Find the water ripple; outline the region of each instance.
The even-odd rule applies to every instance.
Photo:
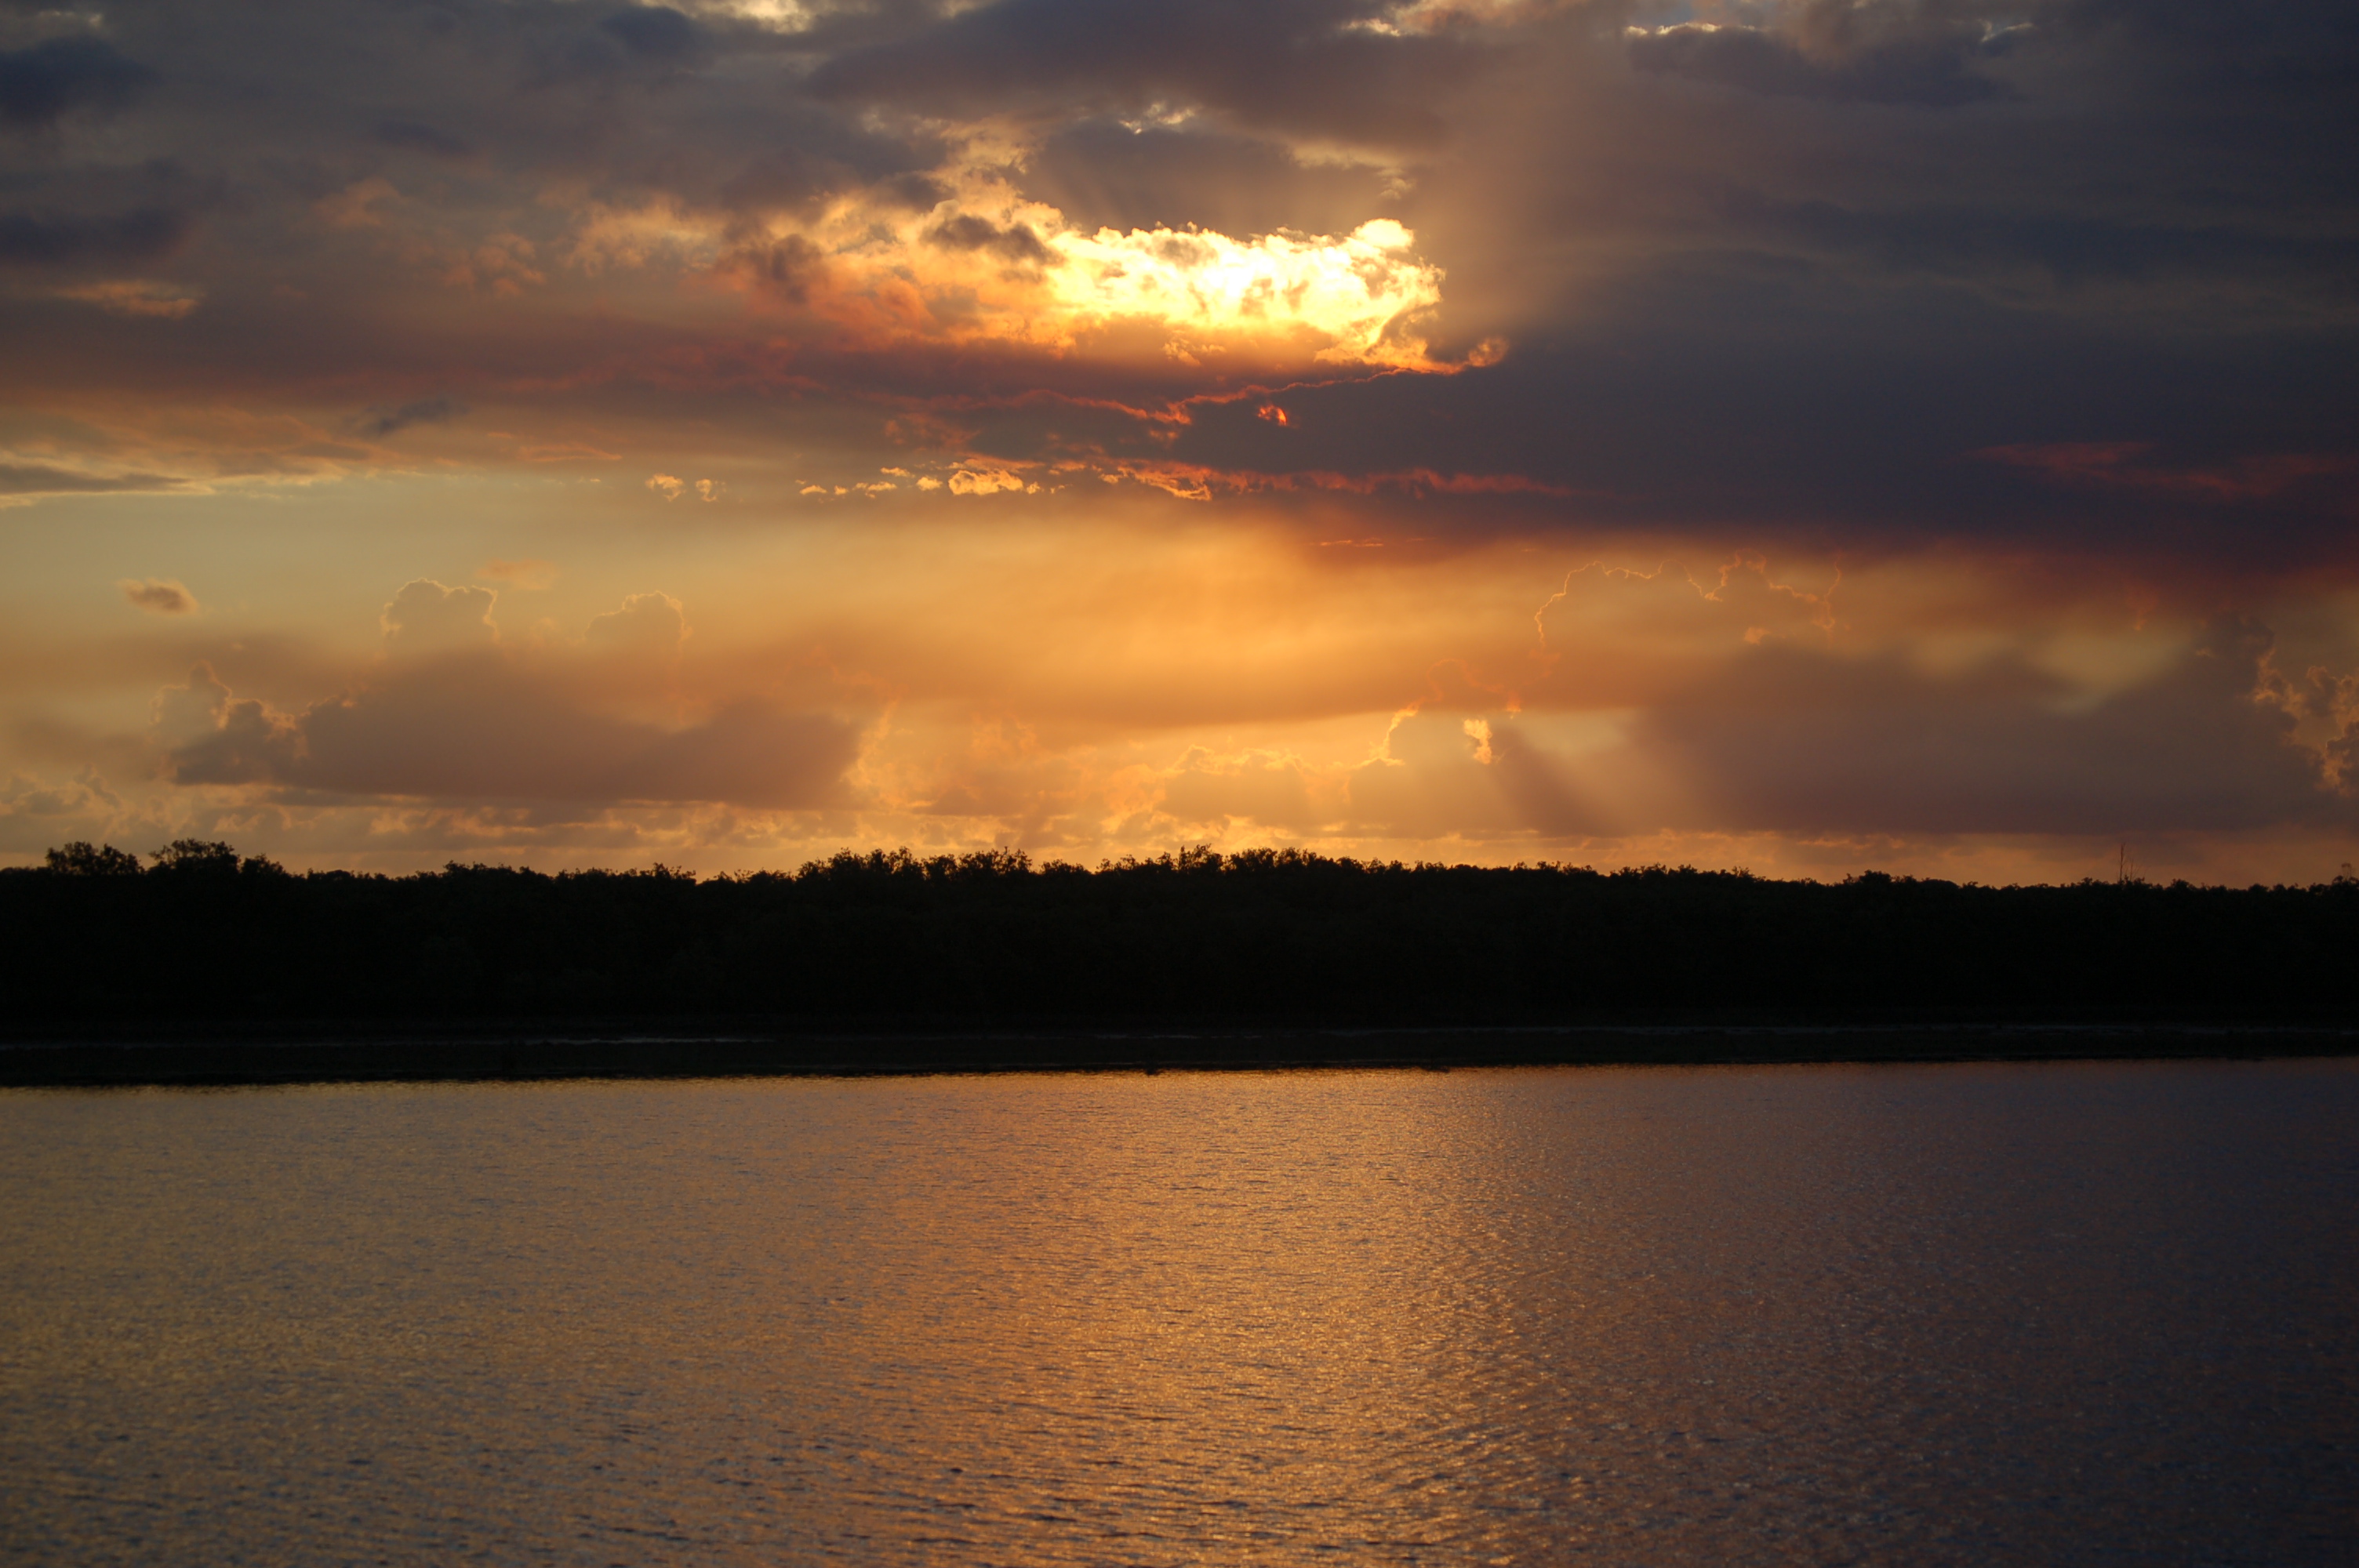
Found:
[[[2312,1064],[1250,1074],[0,1093],[0,1541],[12,1563],[2348,1563],[2359,1489],[2359,1070]]]

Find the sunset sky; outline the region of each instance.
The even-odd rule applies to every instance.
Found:
[[[2006,882],[2136,872],[2225,881],[2325,880],[2359,849],[2359,17],[2343,0],[1696,0],[1692,3],[771,0],[662,8],[537,0],[117,1],[76,9],[0,3],[0,864],[69,840],[226,839],[296,866],[787,866],[841,847],[1014,848],[1084,863],[1199,843],[1459,861],[1680,862],[1833,879],[1867,868]]]

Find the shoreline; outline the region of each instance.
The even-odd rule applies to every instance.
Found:
[[[197,1087],[317,1083],[749,1076],[862,1076],[981,1073],[1224,1071],[1395,1067],[1401,1070],[1550,1065],[1735,1065],[2252,1059],[2359,1056],[2359,1026],[2306,1023],[1981,1022],[1944,1024],[1681,1023],[1539,1026],[858,1033],[686,1032],[540,1029],[365,1033],[256,1031],[240,1037],[29,1038],[0,1043],[0,1087]]]

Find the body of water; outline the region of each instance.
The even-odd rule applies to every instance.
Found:
[[[2352,1563],[2359,1552],[2359,1064],[1247,1073],[0,1093],[0,1538],[12,1564],[1464,1563]]]

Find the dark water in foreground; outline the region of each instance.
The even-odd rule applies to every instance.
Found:
[[[2359,1519],[2359,1064],[1607,1070],[761,1081],[0,1094],[0,1546],[11,1563],[2353,1563]]]

